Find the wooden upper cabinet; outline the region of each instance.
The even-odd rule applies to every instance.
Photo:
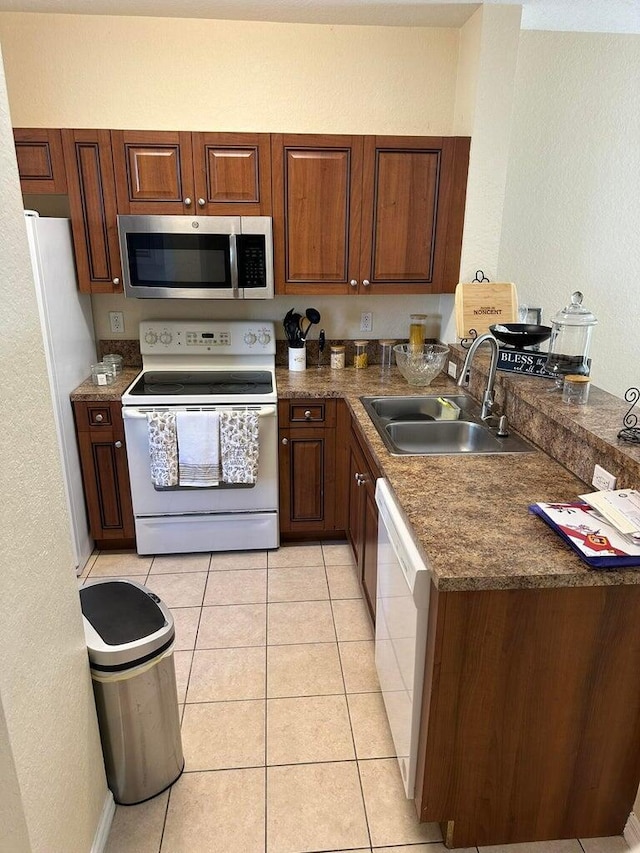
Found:
[[[182,132],[128,131],[111,131],[117,196],[118,214],[197,214],[197,207],[194,188],[191,133]]]
[[[360,292],[386,293],[401,292],[441,292],[453,289],[458,280],[469,146],[469,139],[448,137],[365,137],[362,198],[363,216],[360,267]]]
[[[197,213],[219,215],[269,215],[271,211],[271,158],[269,134],[229,133],[196,133],[192,133],[194,175]]]
[[[349,136],[285,135],[272,135],[272,171],[275,261],[277,288],[280,293],[312,293],[343,294],[351,291],[350,281],[358,279],[360,224],[360,200],[362,177],[362,138]]]
[[[15,128],[14,133],[16,153],[22,193],[63,194],[67,192],[67,185],[61,135],[61,131],[56,129],[47,129]]]
[[[109,130],[62,130],[62,136],[65,164],[67,173],[70,211],[79,288],[81,292],[103,293],[122,292],[121,264],[118,240],[116,196]]]

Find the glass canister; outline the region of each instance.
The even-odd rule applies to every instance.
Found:
[[[91,372],[92,380],[94,385],[109,385],[113,383],[115,378],[115,375],[112,364],[108,364],[104,362],[101,362],[91,365]]]
[[[588,356],[593,328],[598,323],[593,313],[583,306],[583,294],[577,290],[571,296],[570,304],[556,314],[552,322],[552,331],[545,368],[547,372],[555,376],[557,386],[561,388],[564,375],[569,374],[588,375],[590,371]]]
[[[361,340],[359,341],[354,341],[354,352],[353,367],[359,369],[366,368],[368,365],[367,342],[366,340]]]
[[[113,368],[114,375],[116,376],[122,372],[123,366],[123,357],[118,354],[104,354],[102,361],[107,364],[111,364]]]
[[[393,347],[397,342],[396,340],[388,339],[380,340],[380,365],[381,373],[386,373],[390,372],[393,362]]]
[[[413,351],[422,352],[426,334],[426,324],[427,314],[410,314],[409,341],[409,348]]]
[[[332,345],[330,349],[330,363],[331,369],[343,369],[345,366],[345,345]]]

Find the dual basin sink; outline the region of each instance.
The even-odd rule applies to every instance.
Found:
[[[360,397],[366,410],[391,455],[432,455],[485,454],[530,452],[535,449],[523,439],[511,432],[505,437],[497,437],[496,430],[480,419],[480,407],[470,398],[464,395],[432,395],[401,397]]]

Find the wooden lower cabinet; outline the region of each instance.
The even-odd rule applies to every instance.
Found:
[[[320,534],[336,535],[336,496],[335,492],[336,472],[336,400],[309,399],[279,401],[279,457],[280,531],[284,538],[301,538]]]
[[[74,411],[85,495],[90,524],[90,532],[99,549],[135,547],[135,532],[121,406],[120,402],[74,402]]]
[[[621,835],[632,808],[640,779],[640,632],[636,629],[640,602],[640,586],[603,586],[576,588],[439,592],[432,587],[415,805],[421,821],[439,821],[448,847],[464,847],[556,839]]]
[[[352,425],[349,446],[349,514],[348,537],[353,549],[358,573],[366,602],[372,618],[375,622],[376,603],[378,514],[375,499],[375,485],[380,473],[359,439],[357,426],[354,421]]]

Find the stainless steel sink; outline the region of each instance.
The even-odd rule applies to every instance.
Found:
[[[534,448],[512,431],[507,437],[498,437],[495,429],[480,419],[480,407],[470,398],[464,395],[360,398],[385,444],[393,455],[497,454],[502,453],[533,452]],[[447,401],[454,405],[447,405]]]

